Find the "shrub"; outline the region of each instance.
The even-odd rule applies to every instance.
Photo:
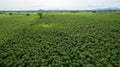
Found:
[[[30,14],[26,14],[26,16],[30,16]]]
[[[9,13],[9,15],[13,15],[13,13]]]
[[[38,17],[43,18],[43,14],[41,12],[37,14],[40,16]]]
[[[96,13],[96,11],[91,11],[94,13]]]

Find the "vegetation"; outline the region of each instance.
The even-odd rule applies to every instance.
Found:
[[[27,13],[26,16],[30,16],[31,15]]]
[[[39,12],[38,14],[40,18],[43,18],[43,16],[42,12]]]
[[[62,67],[60,66],[66,67],[70,67],[68,66],[75,67],[119,67],[119,57],[120,37],[120,14],[108,13],[102,13],[104,14],[98,13],[89,13],[83,12],[79,13],[79,12],[75,13],[67,12],[48,12],[43,14],[46,16],[42,19],[40,19],[38,15],[34,13],[31,13],[31,16],[22,16],[16,15],[10,16],[6,14],[7,15],[0,15],[0,66],[8,67],[13,66],[17,67],[19,66],[26,67],[24,66],[32,67],[36,66],[35,67],[39,66],[48,67],[52,66],[53,67]]]
[[[9,13],[9,15],[13,15],[13,13]]]

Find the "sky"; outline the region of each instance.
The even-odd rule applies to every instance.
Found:
[[[46,10],[88,10],[92,9],[105,8],[120,8],[120,0],[0,0],[0,10],[37,10],[41,9]]]

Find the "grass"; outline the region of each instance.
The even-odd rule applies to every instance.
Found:
[[[43,67],[50,66],[58,66],[56,67],[62,66],[66,67],[70,66],[75,67],[79,66],[84,67],[118,67],[119,65],[119,56],[120,32],[120,16],[119,14],[107,13],[84,13],[86,12],[80,13],[73,13],[65,12],[61,13],[49,12],[48,13],[44,13],[44,17],[41,19],[35,13],[30,15],[31,16],[22,16],[14,15],[10,16],[6,14],[2,15],[0,15],[0,59],[0,66],[27,66],[31,67],[36,66],[45,66]]]

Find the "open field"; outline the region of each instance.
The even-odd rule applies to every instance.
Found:
[[[39,18],[39,16],[35,13],[30,13],[30,16],[11,15],[11,16],[7,14],[0,14],[0,67],[5,66],[3,67],[16,66],[14,67],[19,66],[26,67],[24,66],[33,67],[35,66],[40,67],[38,66],[48,67],[52,66],[53,67],[70,67],[68,66],[77,67],[119,67],[119,57],[120,37],[120,14],[108,13],[85,13],[87,12],[80,13],[76,13],[64,12],[60,13],[56,12],[47,12],[42,14],[45,16],[43,18]]]

